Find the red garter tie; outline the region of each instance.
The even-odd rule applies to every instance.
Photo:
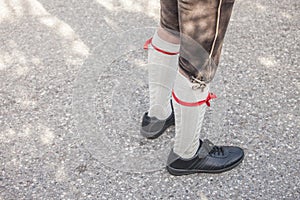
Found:
[[[161,49],[153,45],[152,40],[152,38],[148,39],[145,43],[143,48],[146,50],[150,49],[149,48],[149,45],[151,45],[155,50],[164,54],[171,55],[176,55],[180,53],[178,52],[168,52]]]
[[[201,101],[195,102],[189,102],[181,101],[175,94],[173,89],[172,91],[172,95],[175,101],[179,104],[181,104],[181,105],[190,107],[199,106],[205,103],[206,103],[207,106],[210,107],[210,102],[208,102],[212,99],[217,98],[217,96],[216,95],[212,93],[208,93],[208,95],[206,99]]]

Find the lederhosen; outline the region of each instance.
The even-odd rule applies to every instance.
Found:
[[[216,72],[220,57],[223,42],[226,30],[231,16],[234,0],[161,0],[161,27],[175,35],[180,35],[181,45],[180,49],[179,66],[188,76],[192,82],[199,83],[199,87],[203,87],[213,79]]]

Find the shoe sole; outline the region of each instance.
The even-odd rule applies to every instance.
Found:
[[[232,169],[239,165],[243,160],[244,158],[244,154],[243,156],[239,161],[232,165],[226,168],[221,169],[217,170],[185,170],[173,168],[169,166],[166,167],[168,172],[173,175],[176,176],[187,175],[197,173],[207,173],[216,174],[231,170]]]

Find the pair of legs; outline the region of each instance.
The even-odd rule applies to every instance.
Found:
[[[174,147],[170,154],[167,167],[172,174],[179,175],[200,172],[221,172],[232,168],[242,161],[244,155],[242,150],[237,147],[217,147],[207,140],[203,141],[200,138],[200,133],[205,111],[210,99],[216,97],[209,93],[209,85],[215,74],[219,61],[223,41],[230,17],[234,1],[232,0],[161,0],[161,27],[157,30],[152,39],[147,42],[146,46],[149,46],[148,63],[149,76],[150,106],[149,111],[144,115],[141,130],[142,134],[148,138],[155,138],[162,134],[166,128],[175,123],[175,131],[176,133]]]

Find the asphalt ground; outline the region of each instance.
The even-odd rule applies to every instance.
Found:
[[[148,107],[146,53],[142,49],[143,41],[151,36],[159,20],[159,1],[125,0],[46,1],[26,0],[0,0],[0,168],[0,199],[197,199],[208,200],[239,199],[288,199],[293,200],[300,199],[299,96],[300,83],[299,76],[299,26],[299,13],[300,3],[296,0],[279,1],[263,0],[237,0],[225,40],[221,63],[211,89],[219,96],[208,110],[201,137],[210,139],[217,144],[237,145],[243,147],[246,153],[244,163],[230,171],[219,175],[201,174],[177,177],[171,176],[164,168],[166,157],[171,147],[174,136],[174,128],[170,128],[161,138],[150,142],[139,135],[139,125],[142,114]]]

